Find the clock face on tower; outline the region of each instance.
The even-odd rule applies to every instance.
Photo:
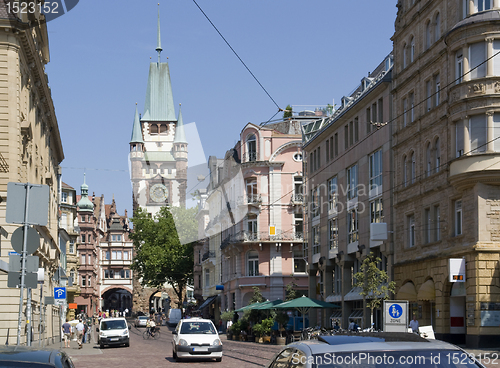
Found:
[[[154,184],[150,189],[150,197],[152,201],[157,202],[164,202],[168,197],[168,190],[166,186],[158,183],[159,184]]]

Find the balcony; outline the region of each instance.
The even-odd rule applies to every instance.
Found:
[[[301,232],[287,231],[289,232],[281,232],[277,229],[276,235],[269,235],[269,232],[266,231],[260,232],[242,231],[237,234],[231,235],[225,239],[221,244],[221,249],[224,249],[231,244],[243,243],[248,242],[268,242],[272,243],[281,242],[303,242],[303,233]]]
[[[130,260],[109,260],[105,259],[107,260],[101,260],[101,265],[104,266],[119,267],[130,266],[132,261]]]
[[[237,201],[238,205],[244,206],[247,205],[251,205],[258,206],[262,204],[262,198],[261,194],[250,194],[246,196],[240,196]]]
[[[249,151],[251,152],[245,152],[242,156],[242,163],[249,162],[253,162],[257,161],[257,152],[253,151]]]
[[[291,195],[290,205],[294,206],[295,205],[300,205],[304,204],[304,195],[300,193],[295,193]]]
[[[209,259],[215,259],[216,255],[215,256],[215,251],[208,251],[204,253],[202,257],[202,262],[203,262]]]
[[[500,181],[500,177],[498,174],[500,169],[500,165],[498,165],[498,160],[500,156],[500,153],[487,153],[483,154],[478,154],[463,156],[450,164],[449,176],[451,183],[457,187],[464,187],[472,185],[478,182],[493,183],[493,182],[497,183]]]

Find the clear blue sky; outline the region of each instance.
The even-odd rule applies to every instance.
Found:
[[[136,102],[141,114],[143,110],[150,59],[156,60],[157,0],[82,0],[70,12],[48,23],[51,62],[46,67],[55,107],[65,156],[62,163],[63,181],[75,188],[79,195],[85,167],[89,193],[104,194],[106,203],[110,203],[114,194],[120,215],[126,209],[132,217],[132,199],[128,168],[128,153]],[[312,105],[323,106],[349,93],[391,51],[397,0],[196,0],[200,6],[281,108],[291,105]],[[277,107],[243,66],[191,0],[160,0],[162,61],[168,57],[175,107],[181,102],[184,124],[195,122],[205,154],[220,157],[235,144],[244,125],[249,122],[258,124],[271,118],[277,111]]]

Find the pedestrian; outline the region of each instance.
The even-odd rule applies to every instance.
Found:
[[[417,333],[418,335],[419,323],[417,319],[416,320],[416,316],[414,313],[413,318],[410,322],[410,328],[411,328],[413,333]]]
[[[83,321],[84,327],[83,335],[82,339],[82,342],[83,344],[86,343],[87,334],[88,330],[87,321],[85,320]]]
[[[76,325],[77,335],[77,340],[80,350],[82,347],[82,340],[85,327],[84,326],[81,319],[80,319],[78,324]]]
[[[66,319],[66,321],[62,326],[62,328],[64,336],[64,347],[66,348],[70,348],[71,327],[71,326],[68,321],[68,319]]]
[[[129,311],[127,307],[124,312],[125,312],[125,317],[129,317],[128,316]]]

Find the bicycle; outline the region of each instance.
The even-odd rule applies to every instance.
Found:
[[[143,339],[150,339],[158,340],[160,337],[160,332],[158,328],[156,328],[154,332],[153,331],[152,333],[150,329],[145,330],[143,334]]]

